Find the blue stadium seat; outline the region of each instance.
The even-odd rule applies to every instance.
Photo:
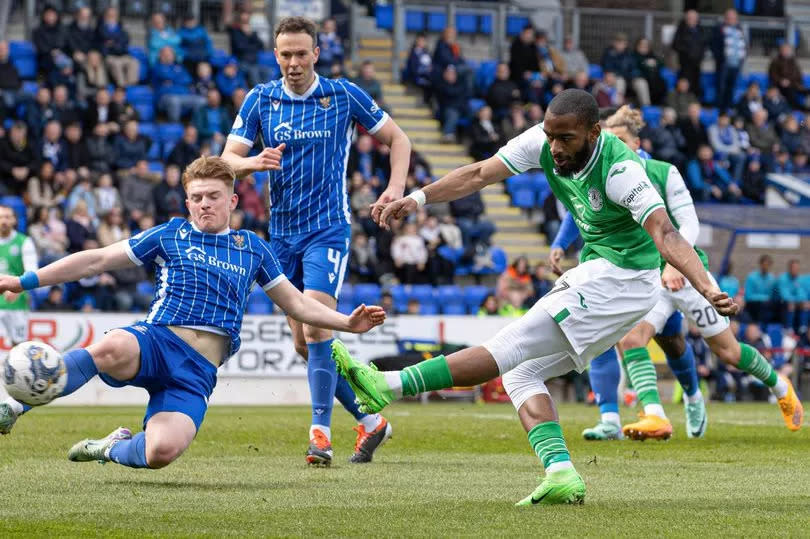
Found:
[[[437,249],[438,254],[443,258],[449,261],[453,262],[453,264],[457,264],[460,258],[463,253],[464,249],[463,247],[458,249],[443,245]]]
[[[353,311],[355,307],[353,303],[346,301],[341,298],[338,302],[337,309],[340,313],[348,315]]]
[[[138,125],[139,130],[139,134],[144,135],[148,137],[154,141],[156,141],[156,131],[155,124],[146,122],[140,122]]]
[[[506,22],[506,32],[508,36],[513,37],[519,34],[526,25],[529,24],[529,18],[525,16],[519,15],[508,15]]]
[[[420,304],[435,303],[437,298],[435,289],[431,285],[424,284],[420,285],[412,285],[410,289],[410,298],[418,300]]]
[[[352,284],[347,282],[344,282],[340,290],[339,299],[341,301],[345,301],[349,303],[353,303],[354,299],[354,288]]]
[[[486,103],[483,99],[475,98],[471,98],[468,102],[468,107],[471,114],[476,114],[480,109],[486,105]]]
[[[366,305],[379,304],[381,292],[380,286],[376,284],[356,284],[354,288],[355,305],[359,305],[365,303]]]
[[[810,87],[810,74],[807,74],[803,75],[803,85],[806,87]]]
[[[801,126],[805,120],[805,116],[802,112],[798,110],[794,110],[793,112],[793,116],[795,117],[797,121],[800,125]]]
[[[36,78],[37,72],[37,63],[35,58],[23,57],[11,57],[12,64],[15,66],[21,79],[31,80]]]
[[[133,105],[141,103],[147,103],[151,105],[154,100],[154,92],[152,87],[147,85],[141,85],[137,86],[131,86],[126,88],[126,100]]]
[[[155,118],[154,107],[152,103],[132,103],[133,107],[137,112],[141,122],[152,122]]]
[[[716,123],[719,114],[718,109],[714,108],[709,109],[707,108],[702,108],[700,115],[700,120],[703,125],[707,127]]]
[[[22,86],[22,91],[28,95],[32,96],[32,97],[36,95],[37,91],[38,91],[39,85],[36,81],[23,81]]]
[[[703,92],[703,101],[707,103],[714,103],[716,100],[716,78],[714,72],[703,72],[700,79]]]
[[[456,285],[443,285],[438,287],[437,292],[438,298],[438,302],[441,308],[441,312],[445,314],[466,314],[466,308],[464,296],[462,289]]]
[[[36,57],[36,50],[32,42],[24,41],[9,41],[9,57],[19,56]]]
[[[530,174],[525,173],[517,175],[511,177],[506,180],[506,187],[510,195],[520,190],[532,189],[533,184],[533,180]]]
[[[536,207],[536,194],[534,190],[530,189],[517,189],[512,195],[512,204],[517,207],[523,209],[530,209]]]
[[[5,118],[3,122],[3,128],[6,129],[10,129],[12,126],[14,122],[15,121],[11,118]]]
[[[387,4],[389,5],[376,5],[375,10],[376,27],[380,29],[393,30],[393,5]]]
[[[150,171],[151,172],[158,173],[162,175],[164,171],[164,165],[162,161],[150,161],[148,166]]]
[[[589,78],[593,80],[601,80],[603,76],[603,71],[601,66],[597,64],[589,64]]]
[[[271,314],[273,311],[273,304],[272,302],[261,287],[255,286],[248,296],[247,310],[248,314]]]
[[[140,47],[130,46],[128,49],[129,54],[133,57],[138,60],[139,64],[139,81],[142,82],[148,78],[149,74],[149,68],[148,57],[145,50]]]
[[[391,294],[395,309],[399,312],[402,312],[406,310],[408,300],[410,297],[410,292],[405,285],[393,285],[389,290]]]
[[[472,314],[476,314],[485,297],[491,293],[491,289],[485,286],[477,285],[472,286],[467,286],[464,290],[464,297],[468,310]]]
[[[769,78],[767,73],[757,72],[748,73],[748,77],[747,81],[749,85],[752,82],[757,82],[759,86],[762,93],[764,94],[767,89],[769,85]]]
[[[159,124],[157,130],[157,137],[164,145],[167,143],[175,143],[182,138],[184,128],[182,124],[178,123],[165,123],[163,124]]]
[[[493,20],[491,15],[485,14],[479,15],[479,33],[486,35],[491,35],[493,32]]]
[[[46,299],[51,287],[40,287],[42,288],[37,288],[30,291],[29,292],[32,302],[32,307],[35,311]]]
[[[147,154],[146,158],[151,161],[156,161],[162,158],[161,145],[158,141],[154,141],[154,138],[152,143]]]
[[[154,296],[155,292],[155,284],[151,281],[141,281],[136,284],[136,291],[139,295],[150,296]]]
[[[539,193],[546,191],[550,188],[548,181],[544,172],[540,171],[541,172],[528,173],[531,180],[531,185],[532,189]]]
[[[433,302],[434,303],[420,303],[420,315],[426,315],[426,316],[439,314],[439,307],[437,303]]]
[[[493,61],[484,61],[479,66],[475,75],[475,80],[476,86],[481,93],[484,94],[495,79],[495,74],[497,66],[497,62]]]
[[[477,269],[474,273],[478,275],[499,275],[505,271],[507,266],[507,256],[504,250],[499,247],[494,246],[490,248],[490,256],[494,266]]]
[[[662,112],[660,107],[656,106],[642,106],[642,112],[643,118],[647,125],[651,127],[658,127],[660,120]]]
[[[161,153],[164,159],[168,159],[169,154],[170,154],[178,142],[176,141],[167,141],[162,144],[162,149]]]
[[[223,50],[215,48],[209,60],[210,63],[215,70],[219,70],[222,69],[229,59],[230,55]]]
[[[425,30],[425,12],[422,11],[406,10],[405,17],[406,31],[411,32],[420,32]]]
[[[665,67],[660,69],[660,74],[662,78],[666,81],[668,90],[672,90],[675,86],[677,81],[677,74],[672,70]]]
[[[447,25],[447,16],[445,12],[427,12],[427,32],[442,32]]]
[[[772,348],[781,348],[783,344],[783,340],[782,325],[777,323],[770,323],[765,327],[765,332],[770,339]],[[773,364],[775,368],[781,367],[785,360],[784,354],[781,352],[775,352],[773,355]]]
[[[455,23],[458,33],[463,34],[474,34],[478,32],[478,16],[474,13],[457,13],[455,17]]]
[[[466,306],[463,302],[459,304],[441,304],[441,310],[442,314],[449,315],[463,315],[467,314]]]
[[[27,229],[27,217],[26,219],[27,212],[25,203],[21,197],[13,196],[7,196],[0,197],[0,205],[3,205],[11,207],[15,213],[17,218],[17,230],[24,231]]]

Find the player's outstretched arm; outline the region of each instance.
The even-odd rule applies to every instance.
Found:
[[[725,293],[712,283],[703,265],[692,246],[685,240],[671,222],[667,213],[663,206],[653,210],[644,222],[644,228],[652,238],[663,258],[684,275],[701,294],[708,299],[719,313],[726,316],[736,314],[740,307]]]
[[[277,170],[281,168],[281,160],[286,144],[282,143],[274,148],[265,148],[257,155],[248,158],[247,155],[250,150],[250,146],[236,140],[228,139],[221,156],[234,170],[237,178],[242,178],[252,173],[260,171]]]
[[[267,291],[267,295],[289,315],[294,319],[305,324],[332,330],[356,333],[363,333],[383,323],[385,319],[385,312],[381,307],[361,305],[354,310],[351,315],[346,316],[303,294],[288,281],[284,280]]]
[[[382,228],[389,228],[390,219],[401,219],[414,212],[425,204],[447,202],[462,198],[474,192],[479,191],[488,185],[504,180],[514,174],[498,157],[491,158],[458,168],[421,190],[412,193],[407,197],[395,201],[387,205],[380,215],[378,223]]]
[[[0,277],[0,293],[8,291],[17,293],[25,290],[70,282],[109,271],[127,268],[135,265],[128,255],[125,247],[127,240],[123,240],[103,248],[88,250],[75,253],[54,262],[34,272],[26,272],[22,277],[4,276]]]

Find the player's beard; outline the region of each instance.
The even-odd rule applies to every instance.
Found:
[[[583,144],[582,148],[577,152],[575,153],[573,157],[565,167],[558,167],[559,173],[564,176],[571,176],[585,167],[593,151],[593,146],[587,138]]]

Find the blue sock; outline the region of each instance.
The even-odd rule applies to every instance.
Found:
[[[356,396],[348,382],[342,377],[338,375],[335,396],[345,409],[355,417],[355,419],[359,421],[368,414],[362,413],[359,409],[359,405],[355,402]]]
[[[691,345],[687,342],[684,354],[677,358],[673,358],[668,355],[666,357],[669,366],[684,390],[685,394],[690,397],[694,395],[699,389],[699,382],[693,352]]]
[[[321,425],[330,428],[333,403],[338,375],[335,364],[331,356],[331,344],[333,339],[321,342],[308,344],[308,356],[307,373],[311,396],[312,412],[312,425]]]
[[[98,370],[92,359],[92,357],[86,349],[81,348],[69,351],[64,356],[64,360],[67,372],[67,383],[61,395],[59,396],[66,396],[72,393],[85,384],[97,374]]]
[[[596,395],[598,405],[601,413],[619,413],[617,389],[620,379],[620,367],[616,353],[614,348],[611,348],[594,359],[590,363],[589,375],[591,387]]]
[[[110,457],[112,461],[125,466],[133,468],[148,468],[145,451],[145,432],[141,431],[129,440],[123,440],[115,443],[110,451]]]

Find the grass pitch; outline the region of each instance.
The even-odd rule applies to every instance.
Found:
[[[0,437],[0,536],[337,536],[648,536],[805,536],[810,534],[810,429],[788,433],[774,404],[711,405],[706,440],[685,440],[681,406],[667,408],[676,425],[676,436],[668,442],[584,442],[579,433],[597,419],[595,408],[568,404],[560,408],[564,429],[576,466],[589,486],[585,506],[515,508],[512,504],[532,491],[541,470],[510,405],[398,404],[386,412],[394,427],[394,438],[380,451],[372,465],[348,465],[354,439],[349,415],[337,408],[332,428],[337,460],[330,469],[308,469],[304,462],[309,415],[307,407],[212,408],[192,448],[175,463],[161,471],[133,470],[112,464],[67,462],[66,451],[76,441],[89,435],[101,437],[119,425],[138,427],[143,410],[132,408],[42,408],[21,419],[10,436]]]

